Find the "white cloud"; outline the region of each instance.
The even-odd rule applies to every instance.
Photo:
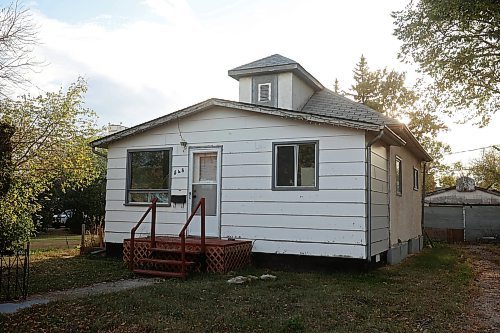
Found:
[[[91,91],[93,77],[104,78],[108,81],[127,88],[134,94],[156,90],[162,92],[164,105],[159,105],[153,110],[137,110],[154,117],[211,97],[237,99],[237,83],[225,75],[229,68],[275,53],[280,53],[299,61],[314,75],[329,87],[338,76],[345,85],[350,77],[350,70],[361,53],[365,53],[374,65],[378,65],[385,54],[394,54],[397,45],[389,42],[390,47],[381,55],[372,44],[386,40],[392,29],[389,22],[383,29],[360,26],[360,22],[352,22],[339,3],[327,2],[311,4],[299,1],[284,3],[257,1],[251,4],[242,2],[241,6],[229,5],[211,9],[205,13],[197,13],[184,0],[146,0],[142,2],[162,19],[157,21],[146,21],[136,20],[113,26],[95,18],[84,23],[71,24],[36,13],[41,29],[40,37],[43,43],[40,51],[50,64],[36,79],[38,86],[48,90],[73,80],[80,74],[88,78]],[[106,122],[122,118],[122,114],[127,111],[116,109],[110,100],[106,110],[94,110],[104,117]],[[369,12],[385,12],[387,8],[367,2]],[[393,55],[386,63],[394,62]],[[137,118],[136,123],[143,121]]]
[[[161,91],[170,105],[158,105],[157,109],[146,113],[152,116],[173,111],[172,107],[182,107],[192,102],[193,91],[199,91],[194,95],[210,97],[200,91],[216,90],[213,84],[207,90],[206,81],[200,80],[205,71],[203,67],[210,68],[212,58],[200,52],[208,47],[207,39],[202,36],[204,32],[195,25],[186,26],[187,21],[179,18],[186,14],[185,6],[169,8],[177,12],[171,14],[177,18],[164,24],[150,22],[138,21],[115,27],[99,25],[96,21],[74,25],[48,18],[40,14],[35,15],[41,27],[40,36],[42,43],[39,52],[49,65],[43,68],[43,74],[34,76],[36,83],[46,91],[75,79],[79,75],[84,75],[89,81],[89,90],[93,89],[91,84],[94,77],[104,78],[110,82],[127,88],[134,94],[155,90]],[[109,110],[95,110],[99,113],[106,113],[107,121],[120,120],[123,110],[111,109],[114,101],[109,101]],[[107,98],[104,94],[101,98]],[[142,119],[136,119],[136,123]],[[136,110],[140,112],[147,110]]]
[[[186,0],[144,0],[143,4],[158,16],[158,20],[148,21],[134,18],[132,13],[129,19],[99,16],[84,22],[72,24],[35,12],[35,17],[41,27],[40,36],[43,43],[38,51],[49,63],[40,74],[33,76],[38,87],[49,91],[75,80],[78,75],[86,77],[89,83],[88,104],[102,117],[102,123],[113,122],[133,125],[176,110],[211,97],[237,99],[237,82],[227,76],[228,69],[277,52],[298,61],[327,87],[331,87],[336,77],[346,89],[351,84],[352,68],[363,52],[373,68],[390,67],[408,71],[412,68],[397,61],[399,43],[392,34],[393,28],[390,12],[404,7],[406,1],[298,1],[270,1],[260,0],[233,2],[217,6],[204,3],[204,10],[191,7]],[[452,144],[456,140],[452,135],[447,137]],[[472,136],[468,143],[472,145],[475,140]]]
[[[143,3],[151,8],[152,11],[156,14],[163,17],[169,23],[176,26],[190,27],[197,26],[198,22],[196,18],[187,1],[183,0],[144,0]]]

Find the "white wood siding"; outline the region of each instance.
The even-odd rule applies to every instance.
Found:
[[[389,186],[388,177],[388,152],[386,147],[380,143],[376,143],[372,146],[371,153],[371,177],[372,181],[371,194],[371,211],[372,215],[371,230],[371,255],[376,255],[389,249],[389,199],[388,190]]]
[[[365,136],[363,131],[325,125],[310,124],[284,118],[221,108],[214,108],[181,120],[114,143],[109,147],[106,217],[106,242],[121,242],[129,236],[131,228],[135,225],[146,208],[142,206],[125,206],[126,162],[127,149],[166,147],[173,147],[173,168],[178,173],[172,176],[172,194],[186,194],[188,183],[188,164],[187,151],[179,145],[180,135],[191,146],[223,145],[222,163],[221,236],[255,240],[253,252],[300,254],[364,258],[366,242],[365,227]],[[272,143],[277,142],[319,140],[319,191],[272,191]],[[158,234],[177,234],[187,218],[186,206],[158,207]],[[148,225],[140,230],[147,235],[149,229]]]

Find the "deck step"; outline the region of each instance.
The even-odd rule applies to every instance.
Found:
[[[179,249],[175,249],[157,248],[150,248],[149,250],[153,252],[166,253],[181,253],[181,250]],[[185,250],[186,254],[201,254],[201,251],[199,251]]]
[[[159,264],[168,265],[182,265],[182,261],[178,260],[171,260],[147,258],[142,258],[144,259],[139,259],[138,262],[145,263]],[[185,261],[185,264],[188,265],[193,265],[196,263],[192,261]]]
[[[166,240],[156,239],[155,243],[158,244],[165,244],[178,245],[180,246],[182,242],[180,238],[176,239],[172,239]],[[186,245],[196,245],[200,246],[201,244],[201,240],[197,239],[193,240],[194,239],[190,239],[186,240]]]
[[[168,272],[162,271],[148,270],[138,269],[134,269],[133,272],[137,274],[154,276],[163,277],[170,277],[183,278],[186,276],[179,272]]]

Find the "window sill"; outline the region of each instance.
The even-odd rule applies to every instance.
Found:
[[[122,205],[127,206],[132,206],[147,207],[151,205],[151,203],[125,203]],[[156,206],[159,207],[170,207],[171,205],[171,203],[157,203]]]

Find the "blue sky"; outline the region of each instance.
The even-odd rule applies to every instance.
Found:
[[[158,20],[161,16],[156,15],[143,1],[137,0],[68,0],[35,0],[29,3],[30,7],[38,9],[48,17],[71,23],[81,23],[104,16],[111,16],[131,21],[136,20]],[[209,1],[198,0],[196,1],[189,1],[189,5],[195,13],[201,17],[210,16],[218,12],[244,6],[246,1],[223,0]],[[262,1],[247,1],[246,4],[257,3]],[[286,1],[278,1],[284,6],[286,6]],[[118,21],[113,23],[119,24]]]
[[[86,77],[89,87],[85,103],[99,115],[101,124],[118,123],[131,126],[213,97],[238,99],[238,83],[226,75],[228,69],[278,52],[299,62],[327,87],[332,87],[336,77],[345,89],[352,83],[352,69],[362,53],[366,56],[372,68],[388,67],[407,71],[410,82],[416,78],[413,67],[402,63],[397,58],[399,43],[393,35],[391,11],[403,9],[408,0],[373,1],[369,0],[333,1],[323,0],[242,0],[238,1],[143,0],[26,0],[25,5],[33,10],[34,17],[40,28],[41,44],[36,54],[47,63],[39,72],[32,75],[38,91],[50,91],[75,81],[78,76]],[[498,116],[488,129],[477,130],[470,124],[459,126],[449,121],[453,132],[443,135],[443,139],[452,144],[453,150],[461,150],[499,143],[494,128],[500,126]],[[453,156],[453,161],[464,156]]]
[[[104,16],[113,16],[126,18],[130,20],[135,19],[154,19],[156,15],[139,1],[129,0],[87,0],[83,1],[67,0],[61,0],[57,1],[51,0],[35,0],[30,5],[31,8],[38,10],[49,18],[60,20],[74,24],[83,23]]]

